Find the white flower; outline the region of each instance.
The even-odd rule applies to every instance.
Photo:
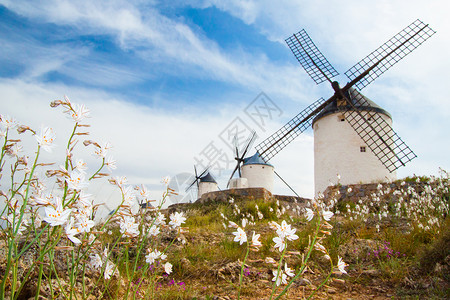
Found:
[[[169,223],[173,228],[180,227],[182,223],[184,223],[186,219],[183,215],[183,213],[181,213],[175,212],[175,213],[170,215],[169,217],[171,221]]]
[[[157,236],[160,232],[160,228],[158,226],[154,225],[152,225],[149,230],[149,234],[153,236]]]
[[[273,270],[274,279],[273,277],[272,281],[276,282],[276,285],[279,286],[281,284],[287,284],[287,276],[284,272],[280,271],[281,274],[279,274],[277,270]]]
[[[273,238],[273,242],[275,243],[275,248],[279,248],[280,253],[281,252],[285,249],[286,245],[285,240],[281,238],[278,236]]]
[[[139,224],[135,223],[135,221],[134,217],[129,216],[125,216],[120,222],[120,232],[123,233],[124,233],[132,237],[137,236],[139,233],[139,229],[138,231]]]
[[[0,115],[0,125],[6,129],[8,129],[13,128],[17,126],[17,123],[15,119],[8,116]]]
[[[287,265],[287,263],[285,263],[285,271],[286,275],[290,277],[294,277],[295,276],[295,272],[294,274],[293,269],[289,268]]]
[[[76,190],[80,190],[88,185],[89,184],[85,181],[85,177],[84,173],[81,172],[76,169],[75,170],[71,172],[70,177],[65,179],[67,183],[69,188]]]
[[[308,222],[312,220],[314,216],[314,211],[312,209],[308,208],[306,208],[306,217]]]
[[[172,267],[173,267],[171,263],[167,262],[164,265],[164,269],[166,274],[171,274],[172,272]]]
[[[84,217],[82,217],[77,220],[76,227],[79,232],[89,232],[91,228],[95,225],[95,223],[92,219],[91,221],[87,216],[81,215]]]
[[[166,219],[165,215],[160,212],[158,212],[158,214],[156,218],[154,223],[155,225],[159,225],[164,224]]]
[[[327,253],[327,252],[326,248],[322,245],[320,243],[316,242],[314,246],[315,249],[325,254]]]
[[[247,242],[247,236],[245,232],[242,228],[238,227],[236,232],[231,233],[234,235],[235,235],[234,241],[237,242],[239,242],[241,246],[244,242]]]
[[[78,105],[80,104],[72,104],[72,108],[74,109],[69,111],[70,116],[74,121],[78,123],[79,122],[85,118],[89,116],[90,111],[84,104]]]
[[[101,158],[105,158],[107,155],[109,150],[112,149],[112,145],[108,142],[105,143],[103,143],[99,148],[98,146],[94,152],[95,155]]]
[[[229,221],[229,223],[228,227],[237,229],[238,228],[240,227],[234,222],[233,221]]]
[[[52,152],[52,150],[56,145],[53,143],[55,138],[55,135],[52,129],[53,128],[45,127],[41,129],[41,133],[40,134],[35,136],[36,139],[40,147],[42,147],[44,150],[48,152]]]
[[[110,277],[114,275],[116,270],[116,268],[115,264],[109,261],[107,261],[106,266],[104,272],[104,278],[106,279],[110,279]]]
[[[78,159],[76,163],[75,169],[79,171],[80,172],[85,174],[86,173],[85,171],[87,170],[87,166],[86,161],[85,163],[83,159]]]
[[[255,232],[253,232],[251,244],[251,246],[255,247],[259,247],[262,246],[261,242],[259,240],[260,234],[255,234]]]
[[[166,176],[161,179],[161,183],[165,184],[163,185],[168,185],[170,181],[171,177],[170,179],[170,176]]]
[[[280,238],[285,238],[292,241],[298,239],[298,237],[299,236],[295,235],[296,229],[292,228],[291,229],[291,225],[287,224],[287,222],[283,220],[276,232]]]
[[[337,266],[340,272],[347,274],[347,271],[346,273],[345,267],[348,266],[342,259],[342,258],[338,256],[338,262]]]
[[[50,226],[55,226],[64,224],[68,219],[70,215],[71,211],[71,209],[64,209],[63,210],[62,205],[58,205],[57,204],[56,209],[52,207],[49,206],[44,208],[46,215],[46,216],[43,220],[50,224]]]
[[[155,250],[149,253],[149,254],[145,256],[146,260],[147,263],[152,264],[154,263],[156,259],[160,258],[161,260],[165,260],[167,256],[168,255],[163,254],[159,251],[157,250]]]
[[[105,160],[105,164],[110,171],[117,169],[116,163],[118,162],[110,155],[108,156],[107,156]]]
[[[322,215],[325,221],[330,221],[331,217],[333,217],[334,213],[330,211],[327,211],[323,210],[322,213]]]
[[[98,269],[102,267],[103,263],[103,262],[99,254],[95,254],[95,255],[90,256],[90,265],[95,268]]]
[[[75,235],[81,233],[75,228],[73,228],[73,219],[71,219],[70,222],[67,223],[65,227],[65,231],[67,238],[73,242],[75,244],[80,244],[81,242],[82,241],[75,237]]]

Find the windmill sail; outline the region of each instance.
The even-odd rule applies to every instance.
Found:
[[[349,89],[348,94],[348,103],[351,107],[343,107],[345,119],[351,126],[369,148],[372,152],[391,173],[416,157],[416,155],[403,141],[394,131],[389,123],[379,113],[375,113],[377,109],[370,103],[372,102],[354,89]]]
[[[209,168],[210,167],[206,167],[200,174],[200,175],[197,174],[197,170],[195,165],[194,164],[195,177],[193,181],[188,186],[186,189],[186,192],[190,189],[196,184],[198,189],[199,185],[199,181],[202,177],[204,175],[208,172]]]
[[[416,20],[367,56],[344,73],[351,81],[357,79],[357,82],[353,85],[361,90],[377,78],[392,66],[414,50],[435,33],[435,31],[426,24],[419,20]],[[362,74],[364,74],[363,78],[356,79]],[[363,73],[370,71],[366,74]]]
[[[260,155],[266,163],[267,162],[280,151],[284,148],[299,135],[309,128],[310,128],[314,116],[320,111],[319,107],[324,105],[325,101],[323,98],[320,98],[306,108],[293,118],[285,125],[266,139],[256,146],[256,150],[260,153]],[[329,100],[325,102],[329,102],[331,99]]]
[[[301,31],[293,35],[285,40],[287,44],[299,62],[311,78],[318,84],[325,81],[330,81],[331,79],[339,74],[332,66],[316,46],[303,28]]]
[[[236,136],[234,139],[236,156],[235,159],[237,162],[236,166],[231,175],[227,185],[229,185],[230,182],[237,170],[240,178],[241,176],[241,164],[243,163],[244,159],[244,158],[257,136],[255,131],[253,131],[249,136],[244,144],[244,149],[239,154],[238,142]]]

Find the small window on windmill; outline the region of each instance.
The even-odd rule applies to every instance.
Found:
[[[345,121],[345,117],[344,114],[340,114],[339,116],[338,114],[338,119],[340,122],[344,122]]]
[[[365,146],[361,146],[360,148],[360,152],[366,152],[366,147]]]

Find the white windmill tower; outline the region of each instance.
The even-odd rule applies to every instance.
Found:
[[[273,194],[274,178],[274,169],[273,165],[265,162],[260,156],[258,152],[253,156],[245,158],[242,165],[242,177],[247,179],[248,187],[253,188],[264,188]]]
[[[367,183],[385,181],[392,181],[396,179],[396,173],[395,168],[391,171],[381,164],[377,156],[373,154],[371,148],[375,148],[382,145],[374,145],[370,148],[362,138],[357,133],[346,119],[352,111],[352,107],[356,107],[359,111],[370,124],[374,124],[378,120],[387,125],[381,134],[384,140],[390,148],[393,143],[392,119],[389,113],[361,94],[353,88],[349,88],[344,96],[352,102],[352,106],[344,107],[338,107],[335,102],[331,103],[326,107],[313,119],[312,124],[314,135],[314,168],[315,190],[317,193],[322,192],[332,183],[336,183],[338,173],[340,178],[339,181],[343,185],[355,183]],[[389,150],[386,154],[388,160],[394,159],[394,153]]]
[[[190,188],[192,188],[196,183],[198,192],[197,195],[197,199],[200,199],[203,194],[211,192],[214,192],[219,190],[217,182],[216,182],[212,176],[208,171],[208,167],[198,175],[197,172],[195,165],[194,168],[195,174],[195,178],[192,182],[186,189],[187,192]]]
[[[256,137],[256,132],[254,130],[245,143],[242,153],[240,153],[237,143],[237,138],[234,139],[236,156],[235,159],[237,162],[236,166],[232,173],[228,183],[228,187],[233,188],[264,188],[272,193],[274,182],[274,168],[271,164],[267,163],[260,157],[259,153],[249,157],[244,158]],[[239,174],[238,178],[233,178],[236,172]]]
[[[321,98],[307,107],[280,129],[256,146],[256,150],[260,153],[263,160],[267,162],[300,134],[309,128],[314,122],[315,154],[315,167],[316,195],[324,191],[330,181],[335,179],[338,173],[341,177],[341,183],[347,184],[354,183],[368,183],[375,181],[395,178],[395,170],[416,157],[414,153],[400,138],[392,129],[392,120],[389,114],[353,88],[360,90],[369,84],[393,65],[420,45],[435,33],[428,25],[416,20],[388,41],[351,68],[345,74],[350,80],[342,89],[337,82],[330,79],[339,74],[331,65],[311,40],[304,29],[285,40],[299,62],[314,81],[318,84],[325,81],[330,83],[335,93],[327,100]]]

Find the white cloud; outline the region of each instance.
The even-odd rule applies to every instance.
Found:
[[[215,113],[190,106],[187,101],[180,101],[184,107],[179,112],[160,110],[126,102],[121,96],[105,91],[62,85],[40,83],[39,79],[52,70],[72,75],[80,81],[107,86],[135,82],[154,76],[161,72],[186,78],[190,76],[203,79],[229,83],[245,91],[243,95],[256,94],[262,90],[282,107],[284,121],[288,120],[317,98],[330,95],[331,90],[326,84],[316,87],[292,56],[292,63],[271,62],[264,54],[245,53],[241,49],[225,53],[216,41],[208,39],[179,20],[171,19],[163,15],[153,6],[119,1],[79,1],[4,2],[9,9],[27,17],[69,26],[86,34],[111,35],[123,49],[140,57],[148,73],[127,66],[111,65],[106,61],[90,60],[91,50],[87,48],[70,49],[64,46],[53,48],[45,55],[46,47],[36,46],[38,55],[27,59],[28,67],[18,80],[4,80],[0,82],[3,97],[1,110],[36,127],[45,121],[53,122],[55,127],[67,132],[67,120],[47,106],[50,101],[68,94],[73,101],[87,104],[92,110],[92,135],[115,144],[114,153],[118,161],[118,173],[128,174],[133,183],[157,184],[162,176],[192,171],[192,158],[230,122],[236,114],[236,108],[227,106],[225,100],[233,97],[235,91],[223,90],[217,92],[220,102]],[[439,32],[411,55],[362,92],[392,113],[396,130],[420,156],[397,174],[404,176],[414,173],[425,174],[436,173],[439,166],[450,170],[450,163],[445,150],[449,148],[446,129],[450,127],[450,106],[446,91],[449,63],[445,58],[450,51],[448,38],[450,29],[443,9],[433,12],[434,6],[417,2],[357,1],[342,6],[342,1],[297,2],[291,1],[276,2],[270,1],[219,2],[201,1],[199,8],[214,5],[258,29],[270,39],[284,44],[286,36],[305,27],[335,67],[347,68],[374,49],[395,33],[419,16]],[[298,139],[275,158],[273,162],[280,174],[302,195],[312,196],[312,137],[306,134]],[[152,91],[148,97],[152,102],[167,103],[175,100]],[[277,120],[271,125],[275,131],[284,123]],[[199,95],[200,101],[208,101]]]

